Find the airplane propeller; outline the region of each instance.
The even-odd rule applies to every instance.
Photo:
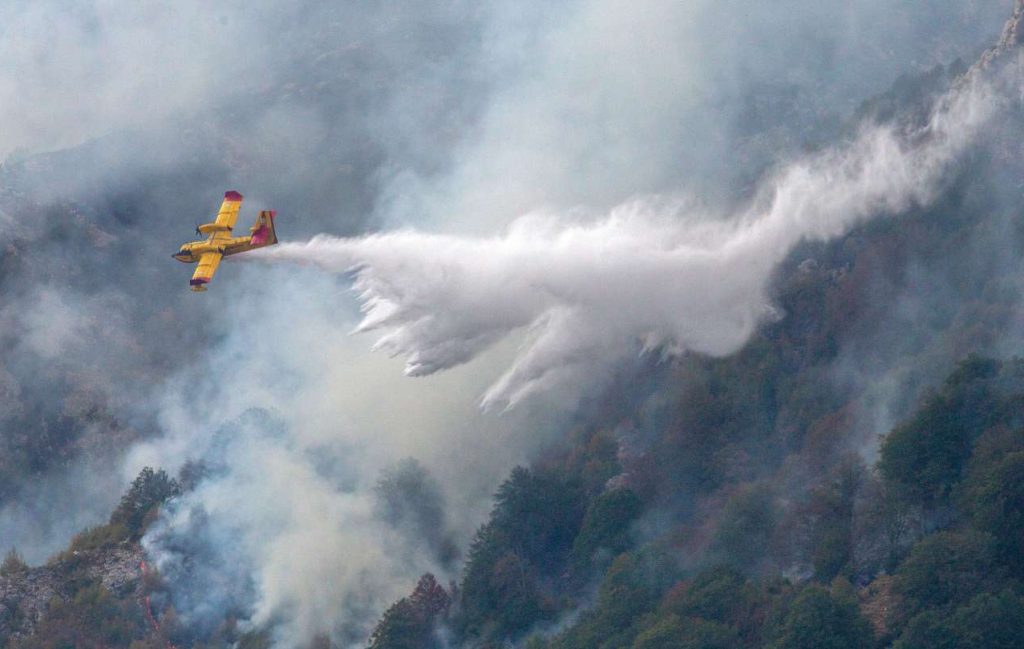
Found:
[[[197,223],[195,227],[195,232],[197,236],[201,236],[202,234],[199,224]]]

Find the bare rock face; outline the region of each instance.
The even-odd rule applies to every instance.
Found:
[[[86,573],[90,578],[99,580],[105,588],[118,598],[136,594],[141,578],[140,565],[144,557],[141,547],[133,545],[108,551],[100,551],[93,553],[87,565]]]
[[[1014,12],[1004,28],[1000,41],[997,45],[997,49],[1009,50],[1022,44],[1024,37],[1022,20],[1024,20],[1024,0],[1018,0]]]
[[[996,45],[989,49],[972,69],[985,69],[991,66],[994,62],[1015,51],[1024,43],[1024,0],[1017,0],[1013,13],[1005,25],[1001,36]]]
[[[67,553],[55,561],[6,576],[0,576],[0,645],[5,645],[10,639],[31,635],[54,598],[66,601],[73,596],[74,585],[84,581],[99,582],[117,598],[137,597],[141,586],[140,565],[144,556],[140,546],[133,544],[120,547]]]
[[[46,567],[32,569],[7,577],[0,577],[0,638],[5,644],[10,638],[31,634],[52,598],[58,595],[62,582],[53,571]]]

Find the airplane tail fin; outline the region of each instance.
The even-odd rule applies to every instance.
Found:
[[[253,248],[262,247],[272,245],[278,243],[274,221],[276,215],[276,211],[270,210],[264,210],[259,212],[256,222],[251,229],[250,244]]]

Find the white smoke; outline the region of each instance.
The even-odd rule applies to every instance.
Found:
[[[758,325],[774,313],[766,288],[772,271],[800,241],[832,239],[873,216],[897,213],[932,200],[948,169],[998,107],[998,95],[991,86],[975,79],[941,101],[926,127],[909,135],[883,125],[865,129],[850,143],[798,161],[772,177],[748,209],[732,217],[710,218],[677,201],[638,197],[594,221],[538,212],[520,218],[498,236],[479,238],[431,234],[408,230],[349,239],[319,236],[306,243],[283,244],[259,253],[260,259],[313,264],[333,272],[351,272],[365,315],[357,330],[381,332],[374,348],[405,357],[407,375],[426,375],[464,363],[514,331],[528,328],[528,337],[508,369],[483,395],[483,406],[511,407],[532,393],[588,385],[627,354],[656,348],[724,355],[738,350]]]
[[[371,495],[378,473],[406,455],[420,459],[444,487],[448,523],[464,541],[486,514],[488,495],[513,464],[526,461],[551,433],[525,417],[543,390],[557,397],[580,392],[627,355],[654,348],[724,354],[740,346],[759,322],[775,314],[765,288],[773,268],[803,238],[829,238],[878,213],[895,212],[933,197],[947,169],[998,103],[988,88],[975,87],[947,101],[927,128],[909,138],[887,128],[868,129],[850,144],[806,159],[775,174],[749,208],[733,215],[710,214],[681,199],[648,196],[622,202],[624,196],[686,187],[686,136],[705,131],[688,116],[704,111],[678,74],[710,57],[702,41],[687,55],[674,51],[690,9],[647,17],[626,2],[580,3],[537,20],[545,27],[521,48],[506,20],[496,23],[499,45],[517,51],[510,61],[487,48],[479,58],[499,84],[479,123],[458,124],[465,142],[452,145],[452,169],[419,174],[408,159],[438,155],[430,145],[396,157],[394,178],[382,171],[385,190],[375,203],[382,222],[430,222],[450,232],[472,220],[475,231],[498,232],[494,225],[543,203],[560,207],[556,213],[531,212],[491,237],[474,238],[403,231],[357,239],[320,238],[305,245],[280,245],[266,257],[319,265],[334,272],[352,272],[367,312],[358,329],[380,332],[380,347],[406,358],[408,373],[423,375],[465,364],[424,381],[403,381],[395,364],[368,357],[362,340],[342,336],[355,323],[332,278],[294,269],[242,268],[258,291],[227,292],[211,327],[224,335],[178,383],[169,384],[160,411],[165,438],[134,448],[128,474],[149,463],[174,469],[189,456],[213,463],[213,471],[172,507],[146,538],[147,549],[171,584],[175,605],[188,624],[234,611],[252,627],[271,627],[277,647],[297,646],[324,631],[343,646],[361,646],[377,616],[427,569],[454,578],[416,545],[371,516]],[[252,405],[274,411],[278,428],[247,418],[230,428],[220,426]],[[482,416],[472,398],[482,392],[487,405],[519,407],[501,418]],[[559,209],[579,202],[619,206],[596,216]],[[411,117],[397,130],[419,136],[430,130]],[[657,61],[664,65],[653,84],[635,81]],[[631,63],[610,72],[605,59],[625,60],[619,52],[632,53]],[[624,16],[645,39],[620,36]],[[701,151],[690,156],[717,167],[718,159]],[[558,421],[546,410],[541,423],[558,430]],[[487,203],[497,203],[496,214],[474,214]],[[238,266],[224,265],[225,286]],[[408,102],[396,101],[391,111],[402,114]]]
[[[249,292],[224,293],[225,307],[211,325],[232,334],[221,344],[202,353],[195,368],[164,388],[160,411],[165,437],[135,447],[125,469],[128,477],[147,465],[160,465],[175,473],[185,460],[198,460],[208,469],[196,486],[171,505],[145,538],[147,554],[168,582],[174,607],[188,629],[212,629],[230,612],[251,628],[271,628],[278,647],[300,646],[319,633],[328,633],[342,646],[361,647],[382,610],[412,589],[421,574],[431,571],[443,582],[457,576],[418,534],[379,517],[373,490],[382,473],[404,458],[415,457],[439,482],[445,503],[444,528],[463,546],[490,508],[489,493],[513,465],[529,461],[529,451],[561,429],[562,422],[546,411],[541,421],[523,408],[499,421],[478,412],[473,396],[486,387],[488,363],[469,365],[425,381],[402,380],[401,367],[370,353],[363,341],[344,335],[356,324],[356,316],[329,300],[309,300],[309,296],[339,294],[332,278],[316,273],[250,267],[243,270],[262,277],[261,300],[253,301]],[[505,362],[509,351],[498,348],[488,362]]]
[[[176,603],[185,611],[187,623],[197,628],[215,628],[227,610],[241,610],[249,628],[273,627],[285,637],[309,638],[329,630],[342,637],[348,630],[330,626],[342,611],[344,620],[371,620],[389,600],[401,596],[405,584],[416,580],[419,570],[432,568],[426,549],[406,543],[399,533],[375,517],[369,490],[356,490],[309,460],[310,449],[297,444],[272,416],[255,411],[223,430],[221,442],[203,457],[210,475],[182,500],[172,503],[164,517],[147,535],[144,545],[165,577],[175,586]],[[360,624],[356,636],[361,640],[366,632]]]

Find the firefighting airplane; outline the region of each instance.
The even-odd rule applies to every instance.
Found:
[[[231,236],[232,230],[237,220],[243,196],[236,191],[227,191],[224,196],[224,200],[215,221],[197,226],[196,233],[202,235],[209,235],[207,239],[184,244],[173,257],[181,262],[198,264],[190,283],[192,291],[200,292],[207,290],[206,284],[210,282],[217,269],[222,257],[231,255],[278,243],[274,226],[275,210],[260,211],[255,224],[251,227],[249,236]]]

